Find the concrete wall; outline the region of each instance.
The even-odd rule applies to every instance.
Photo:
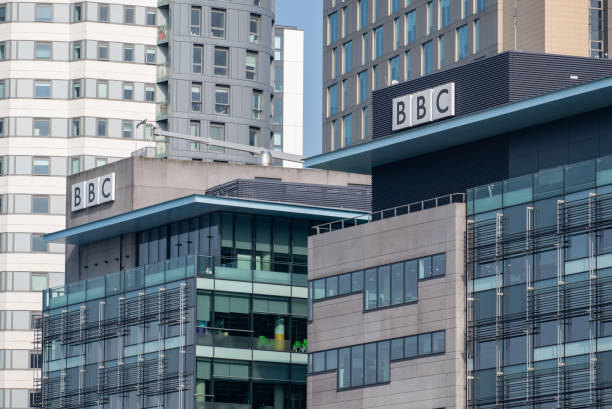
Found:
[[[309,237],[309,280],[439,253],[446,252],[446,273],[444,277],[419,282],[419,298],[417,303],[363,313],[363,293],[316,302],[313,308],[313,321],[308,327],[309,353],[317,351],[446,329],[446,354],[391,363],[390,384],[337,392],[337,372],[308,376],[307,400],[309,409],[370,408],[374,407],[395,408],[411,408],[420,409],[465,407],[465,366],[464,355],[465,309],[464,254],[465,210],[463,203],[441,207],[320,235]]]

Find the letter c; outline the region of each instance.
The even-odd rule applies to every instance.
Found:
[[[106,184],[111,181],[110,178],[105,178],[101,186],[101,193],[104,198],[108,198],[111,196],[111,192],[106,193],[105,188]]]
[[[448,89],[444,89],[439,92],[439,93],[436,100],[436,104],[438,112],[442,113],[446,113],[449,109],[449,106],[445,106],[447,107],[443,109],[440,105],[440,98],[442,94],[449,94],[449,90]]]

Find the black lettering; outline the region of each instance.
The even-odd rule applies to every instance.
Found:
[[[425,104],[426,100],[424,96],[418,96],[417,99],[417,120],[421,120],[422,119],[426,116],[427,112],[427,110]]]
[[[110,178],[105,178],[101,185],[101,193],[104,198],[108,198],[111,196],[111,192],[109,190],[108,194],[105,190],[105,187],[108,181],[110,184],[111,180]]]
[[[397,125],[401,125],[405,122],[406,118],[405,111],[405,103],[401,101],[397,103],[397,114],[396,119]]]
[[[74,207],[76,207],[80,206],[81,202],[81,192],[80,187],[75,187],[74,190]]]
[[[444,113],[448,112],[449,108],[449,106],[445,106],[447,107],[443,109],[440,105],[440,98],[442,94],[449,94],[449,90],[448,89],[444,89],[442,90],[441,90],[437,97],[436,102],[437,109],[439,113]]]
[[[94,183],[90,183],[89,185],[88,183],[88,203],[93,203],[95,199],[95,190],[94,192],[95,185]]]

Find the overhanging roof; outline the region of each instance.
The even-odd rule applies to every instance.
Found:
[[[192,195],[143,208],[45,235],[43,239],[47,242],[57,241],[80,245],[118,236],[122,234],[140,231],[161,225],[217,211],[230,211],[264,215],[270,215],[323,221],[357,217],[364,215],[364,212],[290,204],[230,198],[223,198],[198,195]]]
[[[305,167],[367,174],[371,174],[372,168],[378,166],[478,140],[607,107],[612,105],[612,77],[610,77],[531,98],[427,125],[401,132],[336,151],[310,157],[305,160]]]

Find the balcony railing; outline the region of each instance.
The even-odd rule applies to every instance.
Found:
[[[197,345],[222,347],[227,348],[251,349],[256,350],[282,352],[307,353],[307,340],[292,342],[290,340],[270,338],[263,336],[256,337],[252,335],[254,331],[207,327],[198,325],[196,328],[196,341]]]
[[[446,195],[409,204],[374,212],[368,215],[362,216],[330,222],[312,227],[312,235],[316,235],[364,224],[386,219],[398,216],[417,212],[446,205],[457,203],[465,203],[465,193],[455,193]]]
[[[158,103],[157,105],[156,116],[156,120],[164,120],[168,118],[168,104],[166,103]]]
[[[161,25],[163,26],[158,26],[157,33],[157,44],[160,44],[167,43],[169,39],[169,26],[167,25]]]
[[[168,80],[168,74],[169,66],[167,65],[158,65],[157,68],[157,73],[156,78],[157,76],[157,82],[163,82]]]

